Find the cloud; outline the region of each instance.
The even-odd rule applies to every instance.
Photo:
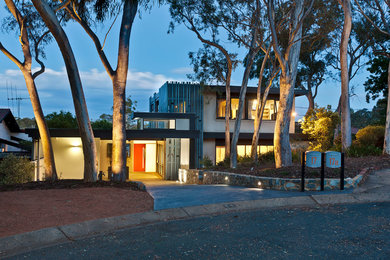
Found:
[[[189,67],[178,67],[180,68],[176,68],[171,71],[172,73],[179,74],[189,74],[193,73],[193,68]]]
[[[71,94],[66,69],[56,70],[50,68],[46,68],[45,73],[39,76],[36,80],[36,84],[45,113],[48,113],[62,109],[69,111],[74,111]],[[112,82],[105,70],[92,69],[87,71],[80,71],[81,78],[90,116],[96,118],[102,113],[110,112],[112,105]],[[148,110],[148,98],[162,85],[167,81],[180,80],[168,77],[162,74],[155,74],[151,72],[145,72],[129,70],[127,80],[127,87],[126,91],[127,95],[132,95],[132,97],[136,97],[139,105],[138,110]],[[18,90],[18,97],[29,98],[29,96],[22,73],[18,70],[5,70],[2,74],[0,71],[0,82],[4,82],[10,92],[10,86]],[[7,89],[4,85],[0,90],[0,107],[7,107],[9,103],[6,97],[11,97],[11,93],[7,94]],[[31,117],[33,114],[31,107],[31,103],[27,100],[21,101],[22,110],[21,115]],[[37,71],[40,68],[34,68],[33,72]],[[16,96],[14,91],[12,96]]]

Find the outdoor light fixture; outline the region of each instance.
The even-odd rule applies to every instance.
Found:
[[[262,184],[259,180],[258,185],[258,186],[262,186],[260,185]]]
[[[297,114],[294,110],[294,112],[292,112],[292,116],[295,117],[297,116]]]
[[[228,179],[227,175],[225,178],[226,182]]]

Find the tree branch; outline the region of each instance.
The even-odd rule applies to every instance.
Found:
[[[23,63],[20,61],[11,53],[3,46],[1,42],[0,43],[0,50],[12,61],[21,69],[25,68],[24,67]]]
[[[74,20],[79,23],[94,43],[96,49],[104,67],[107,72],[111,78],[115,75],[115,73],[112,68],[112,67],[107,58],[107,57],[104,52],[101,44],[100,41],[97,36],[92,30],[87,23],[80,18],[76,13],[74,8],[72,9],[68,7],[70,6],[65,7],[67,11]]]

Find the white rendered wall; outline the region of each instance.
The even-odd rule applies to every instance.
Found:
[[[190,139],[184,138],[181,139],[180,157],[180,167],[182,168],[189,169],[190,155]]]
[[[216,119],[216,93],[208,93],[204,95],[204,107],[203,120],[204,118],[203,124],[204,132],[225,132],[225,119]],[[253,133],[254,129],[254,120],[243,119],[241,122],[240,133]],[[263,120],[260,132],[265,133],[273,133],[275,126],[275,121],[269,120]],[[290,133],[294,133],[295,129],[295,117],[291,117],[290,128]],[[235,120],[230,120],[230,131],[233,132],[234,128]],[[294,102],[292,111],[295,111],[295,102]]]
[[[207,156],[214,164],[215,162],[215,150],[216,152],[215,143],[215,139],[205,139],[203,143],[203,156],[205,157]]]
[[[146,146],[145,150],[146,148],[145,155],[146,155],[145,162],[145,172],[156,172],[156,160],[157,150],[156,143],[154,140],[154,143],[147,143]]]

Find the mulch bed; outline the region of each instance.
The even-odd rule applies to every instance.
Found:
[[[250,164],[239,164],[236,169],[227,168],[219,166],[212,167],[212,170],[221,171],[265,177],[288,178],[300,178],[301,174],[301,163],[294,163],[293,166],[276,169],[273,162],[263,162],[258,165]],[[390,155],[382,155],[380,156],[370,156],[354,158],[350,157],[345,157],[345,178],[352,178],[359,174],[364,169],[368,169],[368,173],[383,169],[390,168]],[[305,172],[305,178],[320,178],[320,168],[310,168],[306,167]],[[340,169],[335,169],[325,168],[325,178],[339,178],[340,174]]]
[[[71,224],[95,219],[144,212],[153,210],[153,198],[146,192],[139,190],[137,185],[131,182],[121,183],[100,182],[94,183],[85,183],[79,180],[63,180],[56,182],[46,182],[30,183],[1,187],[0,198],[0,237],[3,237],[49,227]]]
[[[50,181],[32,182],[20,184],[0,186],[0,191],[26,190],[34,190],[57,189],[73,189],[80,188],[101,187],[113,187],[134,190],[140,190],[137,184],[133,182],[113,182],[107,181],[89,182],[85,182],[82,180],[59,180],[57,181]]]

